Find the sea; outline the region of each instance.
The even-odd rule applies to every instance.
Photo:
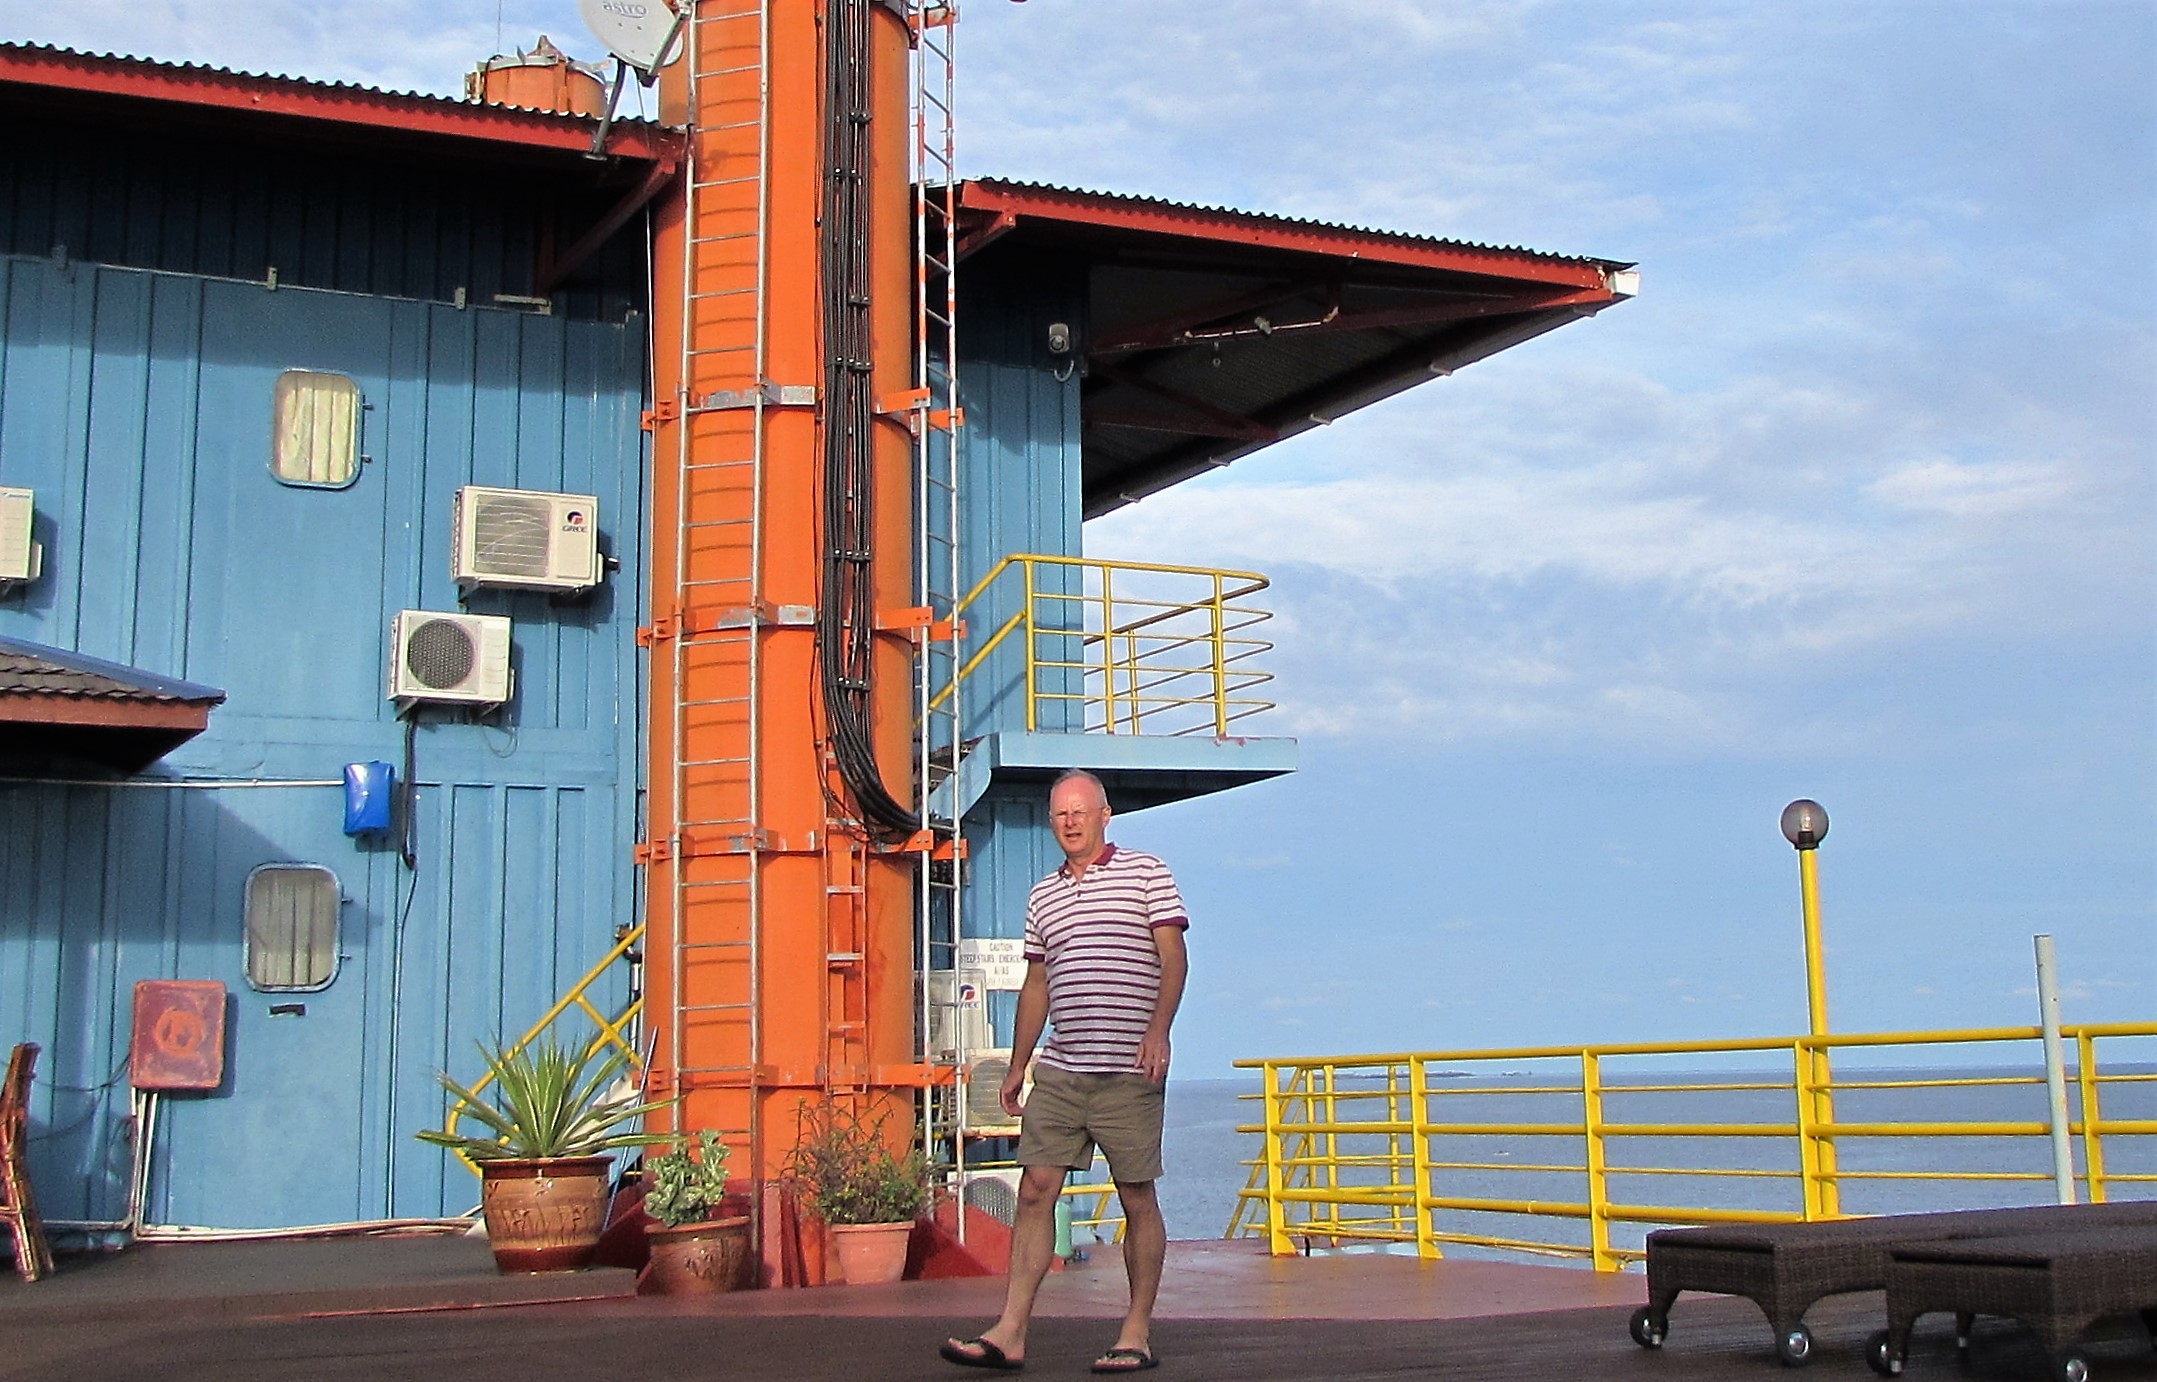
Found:
[[[2044,1203],[2055,1199],[2051,1142],[2046,1136],[1957,1136],[1945,1138],[1853,1137],[1838,1140],[1839,1159],[1844,1212],[1870,1214]],[[1263,1121],[1256,1074],[1246,1079],[1172,1080],[1168,1091],[1160,1198],[1171,1239],[1220,1238],[1229,1224],[1262,1140],[1236,1128]],[[1945,1077],[2024,1081],[1936,1088],[1854,1089],[1836,1093],[1837,1122],[2045,1122],[2046,1090],[2022,1070],[1868,1070],[1858,1077],[1873,1084]],[[1580,1139],[1491,1134],[1433,1139],[1436,1160],[1479,1164],[1479,1169],[1434,1172],[1434,1193],[1449,1196],[1582,1202],[1587,1198],[1583,1174],[1523,1168],[1582,1161]],[[1626,1090],[1619,1081],[1604,1094],[1605,1121],[1642,1123],[1788,1123],[1794,1121],[1792,1092],[1784,1090]],[[1627,1204],[1800,1210],[1803,1194],[1795,1175],[1697,1177],[1624,1170],[1612,1182],[1612,1199]],[[1612,1139],[1609,1154],[1613,1167],[1796,1170],[1799,1152],[1792,1137],[1701,1138],[1677,1136]],[[1578,1122],[1579,1095],[1507,1092],[1543,1080],[1502,1075],[1458,1075],[1442,1083],[1432,1116],[1447,1123]],[[1585,1246],[1588,1226],[1578,1219],[1440,1212],[1439,1228]],[[2157,1066],[2106,1070],[2145,1078],[2103,1087],[2103,1117],[2157,1121]],[[2157,1134],[2113,1135],[2103,1142],[2107,1175],[2157,1176]],[[1758,1072],[1667,1072],[1640,1080],[1659,1084],[1762,1082]],[[1934,1174],[1945,1171],[2013,1172],[2032,1179],[1960,1180],[1903,1179],[1898,1173]],[[2157,1198],[2157,1181],[2114,1184],[2113,1199]],[[1451,1245],[1448,1256],[1523,1259],[1516,1251]],[[1649,1225],[1613,1225],[1615,1244],[1637,1248]]]

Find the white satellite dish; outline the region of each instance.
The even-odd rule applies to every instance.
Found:
[[[684,19],[664,0],[579,0],[580,12],[590,31],[607,49],[647,81],[669,60]]]

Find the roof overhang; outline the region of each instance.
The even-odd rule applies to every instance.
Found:
[[[206,729],[211,711],[226,698],[224,691],[64,650],[0,637],[0,773],[36,776],[59,775],[86,767],[137,773]]]
[[[1081,395],[1084,514],[1094,517],[1624,300],[1638,291],[1631,263],[1477,245],[1145,199],[978,179],[958,187],[959,256],[1036,256],[1084,266],[1088,317],[1075,349],[1085,380]]]

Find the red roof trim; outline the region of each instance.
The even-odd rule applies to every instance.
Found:
[[[1518,248],[1498,248],[1223,209],[1179,204],[1145,198],[981,180],[960,184],[959,209],[996,217],[1025,217],[1280,250],[1359,259],[1368,262],[1502,277],[1611,293],[1609,272],[1629,266],[1615,262],[1552,255]]]
[[[253,75],[202,66],[168,64],[43,47],[0,45],[0,81],[89,93],[323,121],[348,126],[462,138],[581,153],[590,149],[596,121],[578,117],[290,78]],[[671,131],[645,123],[617,121],[609,133],[606,152],[617,157],[655,161],[670,155],[677,138]]]

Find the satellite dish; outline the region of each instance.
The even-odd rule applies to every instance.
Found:
[[[579,0],[580,12],[590,31],[604,46],[648,83],[670,57],[685,18],[664,0]]]

